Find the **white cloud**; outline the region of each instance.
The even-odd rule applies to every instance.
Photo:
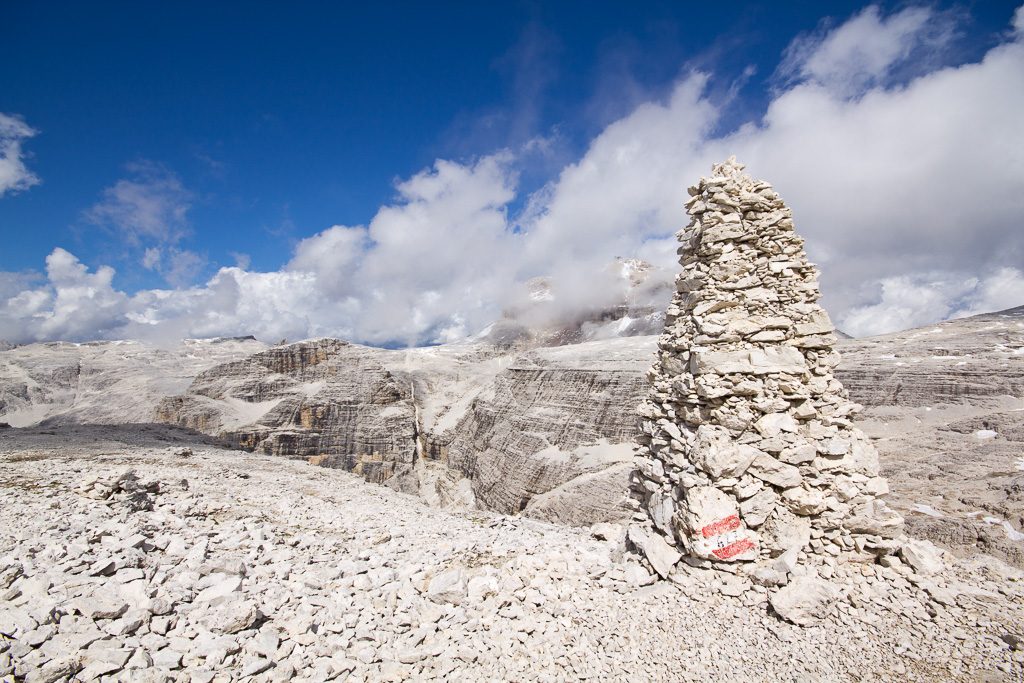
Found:
[[[361,339],[376,343],[411,343],[440,340],[477,331],[499,313],[504,287],[511,281],[518,258],[518,240],[511,233],[505,206],[514,198],[515,177],[510,168],[511,156],[501,152],[464,165],[444,160],[398,185],[397,203],[382,207],[366,227],[335,226],[299,243],[287,270],[314,274],[319,291],[330,297],[358,301],[351,323]]]
[[[154,270],[159,267],[162,259],[162,253],[160,248],[154,247],[145,249],[141,262],[144,268],[148,270]]]
[[[206,259],[201,254],[176,246],[191,232],[187,216],[194,197],[193,193],[185,187],[178,176],[161,165],[143,161],[127,165],[129,175],[103,190],[101,200],[83,213],[86,221],[108,232],[124,247],[138,255],[138,261],[146,269],[159,273],[169,285],[180,287],[190,285],[206,264]]]
[[[160,166],[149,162],[139,162],[128,165],[130,177],[122,179],[103,191],[101,200],[85,212],[85,217],[90,223],[110,230],[130,245],[137,246],[145,242],[172,244],[181,240],[188,232],[187,213],[191,205],[193,195],[175,174]]]
[[[945,17],[926,7],[910,7],[884,18],[877,5],[870,5],[836,29],[829,30],[827,24],[814,33],[797,37],[787,49],[778,73],[786,79],[819,85],[836,94],[846,96],[859,93],[871,86],[884,83],[894,70],[913,55],[920,61],[924,50],[934,51],[943,48],[954,35],[951,24]]]
[[[251,261],[251,257],[248,253],[232,251],[228,253],[235,261],[235,265],[242,270],[246,270],[250,267]]]
[[[37,131],[30,127],[18,116],[0,113],[0,198],[9,193],[14,193],[25,190],[39,183],[40,179],[31,171],[27,167],[24,160],[25,154],[22,148],[23,141],[36,135]]]
[[[168,250],[166,265],[160,269],[161,274],[170,285],[181,287],[192,283],[206,264],[206,258],[200,254],[193,251],[174,247]]]
[[[855,336],[864,336],[924,325],[940,320],[1003,310],[1024,304],[1024,274],[1019,269],[1007,267],[980,279],[971,275],[941,272],[897,276],[881,280],[877,300],[869,304],[852,308],[839,321],[840,328]]]
[[[103,267],[90,274],[74,255],[58,247],[46,259],[47,287],[23,290],[6,301],[0,312],[0,337],[16,342],[40,339],[68,339],[105,337],[118,334],[125,321],[123,315],[128,296],[112,288],[114,269]]]
[[[807,239],[809,253],[824,267],[823,286],[829,307],[841,318],[844,312],[862,304],[866,293],[861,287],[890,277],[925,272],[967,273],[980,277],[999,268],[1024,264],[1024,231],[1020,230],[1020,218],[1024,213],[1024,129],[1017,120],[1024,109],[1024,44],[1012,42],[993,49],[980,63],[938,70],[898,88],[872,90],[856,101],[845,100],[810,84],[797,85],[773,100],[762,124],[749,126],[724,140],[708,143],[714,158],[736,151],[759,176],[770,178],[794,209],[798,229]]]
[[[966,296],[964,301],[950,317],[960,317],[988,312],[999,311],[1024,305],[1024,273],[1020,269],[1009,267],[1004,267],[979,281],[977,286]]]
[[[548,310],[567,316],[607,305],[621,295],[621,282],[607,266],[616,257],[642,256],[671,273],[677,269],[673,233],[687,222],[682,206],[686,187],[715,162],[736,153],[754,175],[771,180],[792,207],[811,256],[823,266],[824,301],[838,323],[852,333],[876,333],[1024,303],[1024,128],[1017,122],[1024,105],[1024,11],[1015,14],[1015,30],[979,62],[940,68],[902,80],[890,78],[918,50],[942,45],[942,20],[929,10],[907,9],[888,17],[871,7],[835,29],[805,39],[786,54],[793,81],[775,94],[764,116],[722,136],[715,133],[726,110],[708,100],[705,74],[687,74],[663,101],[645,103],[601,132],[581,156],[540,191],[524,198],[527,210],[510,218],[507,207],[516,199],[516,157],[506,151],[463,164],[443,160],[397,185],[397,196],[364,226],[334,226],[300,242],[281,271],[257,274],[242,267],[222,269],[203,286],[142,292],[129,297],[111,289],[109,268],[90,274],[79,263],[62,282],[52,267],[46,284],[4,284],[8,302],[0,319],[0,338],[21,341],[69,336],[204,336],[254,333],[267,340],[332,335],[373,343],[421,343],[451,340],[477,331],[525,296],[523,283],[537,275],[550,276],[558,302]],[[137,200],[148,191],[110,192],[111,206],[152,219],[120,220],[120,210],[103,214],[133,234],[158,239],[160,268],[173,252],[189,199],[170,181],[171,202]],[[872,31],[882,58],[865,57],[856,38]],[[75,319],[70,307],[77,303],[90,311]],[[58,249],[50,259],[74,259]],[[899,41],[918,46],[906,53]]]
[[[304,240],[296,246],[294,256],[286,267],[287,270],[308,272],[316,275],[318,281],[323,291],[336,296],[341,296],[351,292],[357,283],[353,274],[368,241],[365,227],[357,227],[333,226]]]
[[[882,279],[879,284],[879,293],[876,301],[869,304],[852,308],[836,322],[841,329],[854,336],[865,336],[910,327],[914,327],[950,317],[953,312],[954,302],[973,290],[979,285],[977,279],[967,276],[956,278],[942,272],[898,276]]]

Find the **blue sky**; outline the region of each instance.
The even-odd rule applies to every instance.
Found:
[[[876,96],[897,101],[905,89],[958,106],[962,84],[932,95],[923,91],[936,74],[966,73],[993,51],[1017,44],[1014,2],[945,4],[753,3],[716,9],[676,2],[646,3],[640,10],[628,3],[375,3],[371,6],[249,3],[232,7],[183,2],[159,6],[123,3],[7,4],[0,30],[0,110],[16,148],[16,180],[0,196],[0,303],[0,336],[20,340],[128,335],[246,332],[245,275],[236,275],[234,308],[194,308],[195,301],[211,299],[224,267],[266,275],[255,288],[293,289],[298,272],[312,273],[317,306],[278,326],[271,304],[251,330],[262,336],[333,333],[375,343],[425,343],[468,335],[510,302],[495,295],[534,275],[565,275],[565,300],[573,300],[573,261],[593,267],[615,256],[640,256],[671,269],[664,238],[686,220],[661,208],[667,197],[623,196],[622,207],[635,217],[586,235],[583,200],[568,197],[574,172],[601,161],[600,144],[638,126],[619,148],[659,149],[637,122],[651,106],[664,109],[658,123],[697,135],[680,141],[678,164],[642,154],[633,163],[690,181],[712,153],[761,149],[773,126],[765,117],[813,87],[827,93],[841,122],[856,118]],[[824,281],[838,318],[900,320],[905,314],[871,309],[916,287],[946,292],[921,304],[921,321],[976,309],[988,274],[1003,273],[1000,302],[1015,295],[1020,241],[992,229],[988,245],[963,264],[955,244],[893,259],[892,266],[844,272]],[[476,246],[445,266],[458,272],[456,293],[442,278],[410,279],[405,271],[446,260],[429,254],[430,244],[447,240]],[[796,198],[817,218],[810,196],[816,172],[800,180],[781,162],[766,160],[751,173],[785,181]],[[516,260],[503,281],[483,282],[495,274],[462,265],[475,255]],[[71,310],[59,283],[107,273]],[[820,263],[843,246],[809,231],[809,248]],[[950,178],[969,167],[962,159],[941,157]],[[389,252],[379,245],[415,243],[426,234],[421,250]],[[361,282],[382,280],[368,289],[337,280],[342,269]],[[918,115],[958,120],[943,104]],[[948,130],[937,130],[924,149],[948,143]],[[549,256],[577,249],[582,256],[562,262]],[[423,319],[414,325],[391,325],[393,316]],[[996,100],[989,107],[1008,113],[1014,102]],[[476,190],[466,202],[442,199]],[[868,319],[863,332],[885,331]],[[105,316],[84,315],[85,308],[104,309]],[[904,250],[921,236],[911,229]],[[432,178],[444,188],[418,187]],[[845,131],[851,149],[864,148]],[[807,151],[822,145],[807,135]],[[406,239],[402,225],[420,236]]]

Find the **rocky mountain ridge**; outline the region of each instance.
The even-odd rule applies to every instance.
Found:
[[[55,342],[17,346],[0,352],[0,420],[17,427],[43,423],[105,423],[109,424],[154,421],[154,407],[162,398],[182,392],[201,371],[228,361],[242,358],[267,348],[252,337],[227,339],[185,340],[173,347],[163,348],[136,341],[118,341],[81,343]]]

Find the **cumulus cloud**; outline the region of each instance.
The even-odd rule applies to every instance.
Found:
[[[879,290],[875,302],[853,308],[844,315],[842,324],[846,332],[858,336],[924,325],[940,320],[1002,310],[1024,304],[1024,273],[1015,268],[1005,267],[986,277],[980,278],[961,273],[938,272],[896,276],[882,279],[878,284]]]
[[[445,160],[397,185],[397,202],[381,208],[367,226],[335,226],[299,243],[287,270],[314,274],[320,291],[333,298],[355,302],[356,317],[352,322],[362,339],[376,343],[407,343],[448,340],[476,332],[497,315],[505,286],[512,281],[519,245],[510,228],[506,205],[514,198],[515,176],[510,167],[512,157],[504,151],[464,165]]]
[[[105,266],[92,273],[72,254],[58,247],[46,259],[47,287],[26,289],[7,299],[0,311],[0,336],[14,343],[40,339],[68,339],[104,337],[117,334],[125,324],[124,306],[129,297],[114,289],[112,283],[115,271]]]
[[[19,117],[15,115],[0,113],[0,196],[25,190],[39,183],[40,179],[31,171],[27,167],[25,163],[25,153],[22,146],[23,141],[36,135],[37,131],[28,125]]]
[[[854,334],[871,334],[1024,303],[1024,230],[1024,129],[1017,120],[1024,109],[1024,13],[1019,9],[1005,41],[975,63],[937,67],[900,79],[896,74],[924,50],[938,55],[948,42],[948,20],[927,9],[909,8],[888,16],[872,6],[840,25],[799,38],[782,59],[785,79],[761,117],[725,134],[718,132],[729,105],[708,97],[708,74],[687,73],[664,99],[643,103],[596,135],[583,155],[530,197],[517,196],[517,154],[503,151],[463,163],[444,160],[396,185],[396,198],[363,225],[335,225],[300,242],[286,265],[274,273],[249,272],[245,267],[223,268],[204,285],[123,295],[112,288],[110,268],[90,273],[67,252],[55,250],[46,284],[27,283],[6,298],[0,334],[14,341],[72,336],[205,336],[252,333],[266,339],[332,335],[378,344],[446,342],[475,332],[529,295],[525,284],[540,274],[549,278],[557,304],[546,309],[567,316],[609,305],[622,296],[621,281],[609,267],[616,257],[641,256],[669,275],[677,269],[673,233],[684,224],[685,187],[719,160],[736,153],[754,175],[772,180],[791,206],[812,257],[823,266],[824,303],[841,327]],[[177,202],[135,200],[150,194],[129,184],[105,197],[102,204],[133,209],[101,211],[104,220],[137,236],[163,241],[147,261],[165,269],[190,199],[164,175],[162,186]],[[155,220],[120,219],[135,209]],[[527,206],[518,216],[508,212],[515,199]],[[72,306],[88,309],[75,318]]]

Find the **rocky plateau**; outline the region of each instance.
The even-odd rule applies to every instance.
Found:
[[[419,499],[366,482],[353,473],[219,447],[199,433],[169,426],[58,426],[0,430],[0,681],[282,681],[529,680],[702,681],[723,676],[734,680],[983,681],[1019,680],[1024,662],[1020,625],[1024,622],[1024,573],[984,554],[958,559],[922,541],[887,565],[846,564],[830,582],[799,573],[788,587],[774,593],[736,574],[681,565],[663,582],[624,549],[623,527],[606,523],[583,529],[479,510],[451,511],[428,507]]]
[[[160,349],[134,342],[28,345],[0,352],[0,422],[15,426],[165,422],[190,427],[247,449],[355,471],[369,479],[417,495],[436,507],[485,509],[578,525],[626,519],[633,510],[625,494],[638,425],[634,410],[645,394],[644,374],[654,359],[657,336],[637,336],[523,350],[476,342],[406,350],[383,350],[328,339],[271,347],[249,339],[183,343],[179,348]],[[890,503],[904,516],[910,532],[964,554],[979,549],[1024,567],[1022,488],[1024,484],[1024,307],[872,338],[838,340],[841,361],[835,373],[865,410],[856,420],[880,452],[882,474],[890,480]]]

